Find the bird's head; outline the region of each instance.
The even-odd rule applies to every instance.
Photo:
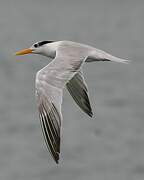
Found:
[[[53,43],[55,41],[42,41],[40,42],[34,43],[30,48],[24,49],[21,50],[15,53],[15,55],[19,55],[32,54],[39,54],[46,55],[46,50],[48,49],[48,45],[49,43]]]

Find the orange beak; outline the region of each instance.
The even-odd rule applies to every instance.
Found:
[[[25,49],[21,50],[15,53],[15,55],[23,55],[32,53],[32,50],[30,49]]]

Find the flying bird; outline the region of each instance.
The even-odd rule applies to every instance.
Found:
[[[84,78],[83,73],[82,67],[85,62],[106,61],[110,61],[124,63],[128,63],[128,60],[118,58],[107,53],[101,50],[95,48],[91,46],[83,44],[70,41],[64,41],[43,41],[33,44],[30,48],[26,49],[16,52],[16,55],[33,54],[39,54],[47,57],[53,59],[49,64],[37,72],[36,76],[35,87],[36,91],[35,92],[38,106],[40,122],[42,130],[46,145],[51,155],[57,164],[59,161],[60,149],[61,129],[62,115],[61,111],[63,92],[64,87],[66,87],[76,103],[83,111],[91,117],[93,116],[92,108],[91,107],[89,97],[88,88]]]

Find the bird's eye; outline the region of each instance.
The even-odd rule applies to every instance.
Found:
[[[34,47],[37,48],[38,46],[38,44],[34,44]]]

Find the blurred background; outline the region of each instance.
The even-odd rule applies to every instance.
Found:
[[[144,48],[144,0],[138,0],[67,0],[0,0],[0,179],[5,180],[58,180],[74,180],[91,180],[95,179],[102,180],[144,180]],[[91,45],[108,52],[116,56],[132,60],[129,65],[114,63],[102,62],[86,64],[84,67],[84,72],[89,89],[90,97],[94,115],[92,119],[82,112],[77,106],[66,90],[65,90],[62,110],[64,119],[63,124],[63,135],[61,149],[61,159],[59,165],[56,165],[50,156],[45,147],[39,122],[37,108],[34,95],[35,77],[36,72],[50,61],[46,58],[36,55],[16,57],[13,55],[15,51],[31,46],[33,43],[42,40],[71,40]]]

